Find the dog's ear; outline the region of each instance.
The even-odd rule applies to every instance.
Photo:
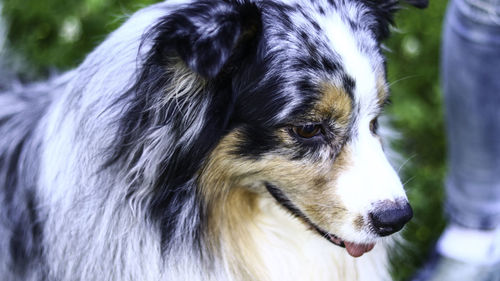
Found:
[[[375,17],[376,24],[371,26],[371,30],[372,29],[378,41],[381,42],[389,36],[389,26],[393,24],[393,18],[395,13],[401,8],[399,4],[407,3],[418,8],[425,8],[428,4],[428,0],[362,0],[370,9]]]
[[[429,3],[429,1],[427,0],[403,0],[406,2],[411,5],[422,9],[427,7]]]
[[[162,49],[161,51],[170,53],[175,52],[186,64],[190,69],[206,78],[213,78],[219,73],[230,57],[242,37],[248,38],[249,30],[253,31],[260,27],[260,11],[254,4],[244,1],[207,0],[190,4],[168,16],[156,27],[160,29],[156,37],[156,47]]]

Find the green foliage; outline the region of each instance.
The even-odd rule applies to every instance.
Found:
[[[445,141],[442,106],[442,98],[439,77],[439,62],[442,22],[447,1],[431,1],[429,9],[421,11],[409,8],[401,11],[397,16],[396,21],[399,32],[394,32],[392,38],[386,43],[392,51],[387,54],[388,60],[388,74],[392,89],[391,98],[393,104],[388,110],[394,118],[394,125],[402,134],[402,138],[393,144],[408,160],[400,171],[402,175],[414,212],[414,219],[406,228],[404,235],[409,242],[404,248],[403,252],[394,258],[393,275],[395,280],[407,280],[413,273],[426,259],[430,248],[441,232],[444,226],[444,221],[442,209],[443,195],[443,179],[445,172]]]
[[[29,64],[30,77],[46,73],[48,69],[54,67],[60,70],[76,66],[85,56],[89,52],[103,40],[107,34],[119,26],[127,14],[141,7],[156,2],[152,0],[68,0],[64,1],[58,0],[3,0],[3,15],[8,23],[7,34],[11,48],[21,53],[23,57]]]
[[[394,125],[402,134],[402,138],[393,144],[408,160],[401,170],[415,215],[405,232],[405,236],[410,243],[404,246],[404,251],[394,258],[394,280],[406,280],[424,262],[428,250],[441,231],[444,225],[442,210],[443,191],[442,187],[445,170],[445,146],[441,95],[439,83],[439,52],[442,22],[446,1],[431,1],[430,7],[422,11],[412,8],[404,9],[398,14],[396,21],[399,32],[394,32],[387,44],[392,51],[387,52],[389,81],[391,84],[393,104],[387,109],[394,119]],[[3,0],[3,13],[9,25],[8,36],[12,48],[21,54],[29,64],[31,75],[44,75],[52,67],[62,70],[73,67],[83,60],[84,56],[102,41],[106,35],[121,24],[126,15],[141,7],[158,1],[152,0],[21,0]]]

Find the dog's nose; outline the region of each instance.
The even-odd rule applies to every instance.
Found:
[[[370,213],[369,215],[374,231],[380,236],[386,236],[394,233],[402,229],[402,228],[413,216],[413,212],[411,207],[407,201],[403,201],[393,202],[385,201],[380,203],[382,204],[377,204],[377,210]]]

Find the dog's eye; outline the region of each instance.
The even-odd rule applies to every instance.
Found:
[[[293,132],[298,136],[305,139],[309,139],[319,135],[322,133],[322,126],[320,125],[309,124],[309,125],[300,126],[296,126],[292,127]]]
[[[377,131],[379,126],[378,122],[378,118],[374,118],[370,123],[370,130],[373,134],[377,134]]]

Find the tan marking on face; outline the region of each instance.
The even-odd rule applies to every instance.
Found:
[[[242,270],[237,260],[246,260],[251,253],[253,239],[250,233],[255,234],[256,230],[249,231],[259,211],[255,203],[261,197],[272,198],[263,183],[269,183],[280,189],[287,198],[313,223],[326,231],[335,233],[335,227],[343,224],[351,216],[335,191],[337,178],[343,170],[351,164],[351,152],[349,146],[345,145],[333,160],[328,157],[292,160],[292,152],[296,143],[286,128],[279,128],[276,133],[283,146],[258,158],[243,157],[234,153],[245,136],[237,129],[225,136],[211,153],[199,175],[199,191],[205,202],[205,207],[208,212],[209,238],[206,243],[210,244],[214,251],[220,255],[227,253],[244,253],[245,257],[236,255],[232,259],[234,272],[248,272],[248,276],[240,276],[242,280],[251,279],[252,273],[260,270],[257,261],[255,268]],[[351,100],[347,93],[332,86],[324,87],[323,97],[317,102],[312,113],[319,119],[329,118],[343,126],[348,126],[352,107]],[[326,144],[324,149],[333,149]],[[310,227],[305,220],[303,226]]]
[[[257,172],[261,168],[253,165],[254,161],[242,158],[232,153],[241,140],[241,135],[238,131],[234,131],[224,137],[218,145],[210,154],[204,167],[199,174],[199,191],[204,200],[205,208],[208,212],[207,217],[207,230],[205,243],[218,258],[217,259],[227,261],[227,266],[237,280],[252,280],[260,274],[265,274],[265,268],[258,256],[255,238],[259,231],[254,222],[258,214],[257,203],[259,195],[256,190],[241,185],[241,180],[250,174]]]
[[[377,104],[381,107],[383,106],[389,95],[389,92],[385,77],[384,76],[383,74],[379,74],[377,78],[377,102],[378,100]]]
[[[341,173],[347,168],[352,165],[352,153],[351,148],[349,144],[345,144],[340,151],[337,156],[331,170],[331,174],[333,175],[334,179],[336,179],[340,173]]]
[[[359,215],[355,218],[354,223],[354,225],[356,230],[361,231],[363,229],[364,225],[364,220],[363,216]]]
[[[336,121],[338,125],[347,127],[349,123],[350,118],[352,111],[352,101],[348,94],[342,89],[335,86],[331,84],[325,83],[321,88],[322,97],[319,100],[314,108],[312,113],[316,115],[321,116],[325,119],[332,119]]]
[[[347,219],[348,213],[347,207],[342,203],[341,199],[336,192],[336,180],[343,171],[351,165],[351,152],[349,146],[345,145],[335,159],[332,165],[330,165],[328,173],[324,178],[325,185],[323,193],[315,200],[319,203],[313,206],[319,206],[320,208],[311,208],[310,207],[311,217],[324,217],[324,220],[320,226],[325,230],[336,233],[335,229],[331,229],[333,225],[339,225]],[[326,203],[330,203],[331,205],[325,205],[331,207],[329,211],[326,211],[325,208],[321,208]],[[330,202],[326,202],[328,198],[332,198]]]
[[[271,153],[262,157],[258,160],[240,157],[231,153],[241,140],[241,135],[238,131],[234,131],[225,137],[210,155],[208,162],[200,175],[200,191],[209,205],[224,200],[233,186],[245,186],[250,190],[268,195],[263,183],[268,182],[281,189],[288,198],[315,223],[323,227],[328,227],[334,221],[342,220],[342,215],[345,211],[345,208],[334,191],[336,178],[346,166],[350,165],[350,152],[348,146],[344,147],[334,160],[330,159],[325,159],[313,161],[306,159],[292,160],[286,155]]]

